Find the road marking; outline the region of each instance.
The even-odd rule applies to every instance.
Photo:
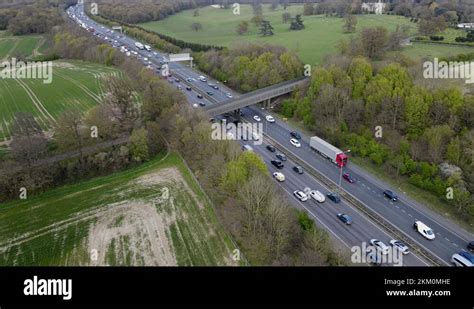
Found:
[[[455,243],[452,244],[456,247],[460,247]]]
[[[450,241],[446,236],[445,239],[446,240],[449,242]]]
[[[400,207],[396,205],[395,207],[398,209],[400,209]]]
[[[409,212],[408,215],[408,216],[413,217]]]
[[[406,210],[402,209],[402,212],[405,213],[406,213]]]

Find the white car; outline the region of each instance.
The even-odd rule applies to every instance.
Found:
[[[228,93],[226,93],[226,96],[231,99],[233,98],[232,94]]]
[[[291,140],[290,138],[290,143],[294,146],[298,148],[302,147],[301,146],[301,144],[297,139],[293,138]]]
[[[323,203],[325,200],[325,195],[320,192],[316,190],[311,190],[309,193],[310,196],[319,203]]]
[[[260,122],[261,120],[261,118],[257,115],[256,114],[253,118],[254,120]]]
[[[286,181],[285,180],[285,175],[283,173],[279,172],[274,172],[273,175],[274,178],[280,182]]]
[[[459,267],[473,267],[474,265],[472,262],[465,257],[459,254],[460,253],[456,253],[454,254],[453,254],[450,261],[456,266]]]
[[[390,250],[390,248],[385,244],[379,240],[375,239],[371,239],[370,242],[370,244],[376,248],[381,251],[382,254],[388,254]]]
[[[194,108],[198,108],[200,106],[198,104],[194,103],[193,106]]]
[[[275,120],[271,115],[267,115],[266,118],[267,121],[271,123],[274,123],[275,121]]]
[[[298,190],[297,191],[293,191],[295,192],[293,193],[296,198],[302,202],[306,201],[308,200],[308,196],[302,191]]]
[[[409,250],[407,246],[398,240],[392,239],[389,243],[393,248],[397,248],[397,250],[401,252],[405,255],[409,253]]]
[[[416,221],[414,224],[414,228],[424,237],[429,240],[431,240],[435,239],[435,235],[433,231],[426,225],[420,221]]]

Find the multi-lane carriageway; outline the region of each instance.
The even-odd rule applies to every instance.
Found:
[[[466,248],[467,243],[474,239],[473,235],[441,216],[431,211],[404,194],[393,189],[400,197],[400,201],[392,202],[385,199],[382,193],[389,186],[351,162],[343,171],[349,173],[356,179],[355,183],[342,182],[342,189],[362,203],[369,210],[376,213],[394,226],[417,246],[427,252],[438,261],[437,265],[450,265],[450,258],[452,254]],[[216,81],[212,82],[219,85],[219,90],[211,89],[206,83],[198,81],[199,76],[204,74],[179,63],[170,63],[169,67],[173,77],[179,78],[181,84],[186,84],[192,87],[192,91],[183,90],[190,103],[195,104],[205,101],[206,107],[213,114],[224,113],[237,107],[241,108],[245,121],[254,122],[253,115],[259,115],[264,122],[264,132],[269,139],[281,146],[277,151],[290,152],[294,158],[322,174],[336,184],[339,180],[339,169],[334,165],[315,153],[309,146],[309,136],[302,135],[301,148],[295,148],[289,144],[290,132],[295,130],[276,117],[276,122],[270,124],[264,121],[268,112],[251,105],[262,101],[262,94],[271,96],[280,86],[274,86],[252,93],[241,95]],[[330,191],[324,183],[308,174],[298,175],[291,170],[295,162],[287,161],[282,171],[286,177],[286,181],[278,184],[290,195],[291,202],[297,207],[307,210],[320,225],[324,227],[345,246],[351,247],[376,238],[387,244],[393,235],[377,223],[370,220],[359,210],[346,201],[336,205],[328,200],[322,204],[317,204],[312,201],[299,202],[292,195],[293,190],[302,190],[307,187],[326,193]],[[90,19],[83,11],[82,4],[69,8],[70,16],[76,16],[75,22],[85,23],[87,28],[95,28],[95,33],[110,37],[132,50],[136,50],[141,58],[147,57],[156,66],[166,55],[157,51],[150,52],[135,49],[135,40],[124,35],[119,35]],[[417,220],[422,221],[434,230],[437,239],[430,241],[425,239],[413,229],[413,223]],[[408,254],[404,260],[404,265],[433,265],[421,255]],[[253,147],[255,151],[262,156],[272,173],[276,170],[269,162],[276,154],[266,151],[265,145]],[[335,217],[338,212],[349,214],[355,220],[352,226],[345,226]],[[285,88],[290,84],[294,85],[294,81],[280,85]],[[196,94],[202,94],[204,98],[198,99]],[[213,91],[213,96],[207,95],[207,91]],[[230,93],[234,100],[229,100]],[[305,81],[299,80],[297,84]]]

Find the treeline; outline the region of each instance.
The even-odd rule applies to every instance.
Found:
[[[407,70],[398,64],[390,64],[376,71],[369,61],[364,58],[354,58],[350,63],[324,68],[320,67],[314,70],[310,86],[305,95],[284,102],[279,111],[287,117],[292,117],[301,121],[316,134],[331,141],[336,145],[350,148],[354,156],[365,157],[397,179],[402,175],[407,177],[409,182],[416,186],[429,191],[454,208],[454,213],[465,219],[471,220],[474,213],[474,159],[474,96],[465,94],[455,86],[443,88],[431,89],[416,85]],[[449,195],[451,188],[454,193]]]
[[[250,152],[242,152],[238,144],[232,141],[216,141],[211,138],[211,128],[207,115],[194,109],[187,105],[173,107],[158,118],[164,134],[168,137],[172,147],[180,152],[186,160],[215,205],[219,221],[233,237],[251,265],[282,265],[286,266],[299,265],[344,265],[348,259],[332,251],[328,234],[315,226],[313,221],[303,212],[299,212],[291,207],[284,192],[278,189],[269,174],[265,164],[257,154]]]
[[[238,43],[227,49],[220,51],[213,50],[203,53],[199,53],[194,56],[199,69],[228,84],[232,88],[247,92],[288,80],[294,79],[302,76],[304,67],[302,63],[294,53],[289,51],[283,47],[267,44]]]
[[[61,9],[55,6],[29,5],[25,5],[23,6],[18,6],[0,9],[0,30],[7,30],[14,35],[37,34],[41,34],[49,32],[54,26],[61,24],[63,20],[60,15],[60,11]]]

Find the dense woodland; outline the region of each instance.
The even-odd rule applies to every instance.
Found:
[[[228,49],[221,51],[212,50],[204,53],[200,53],[195,55],[196,62],[201,70],[223,81],[226,81],[230,87],[246,92],[269,86],[286,80],[290,80],[302,76],[303,72],[303,64],[294,53],[289,51],[283,47],[266,44],[265,45],[246,43],[239,43]]]
[[[283,115],[301,120],[308,129],[340,146],[350,148],[354,156],[366,157],[372,162],[397,178],[405,176],[410,183],[429,191],[453,206],[461,217],[470,218],[474,215],[474,95],[465,95],[459,87],[427,87],[417,84],[407,69],[396,63],[376,68],[365,58],[356,57],[349,61],[339,61],[339,65],[332,65],[316,68],[307,91],[283,103],[280,110]],[[449,187],[455,189],[452,200],[446,192]]]

